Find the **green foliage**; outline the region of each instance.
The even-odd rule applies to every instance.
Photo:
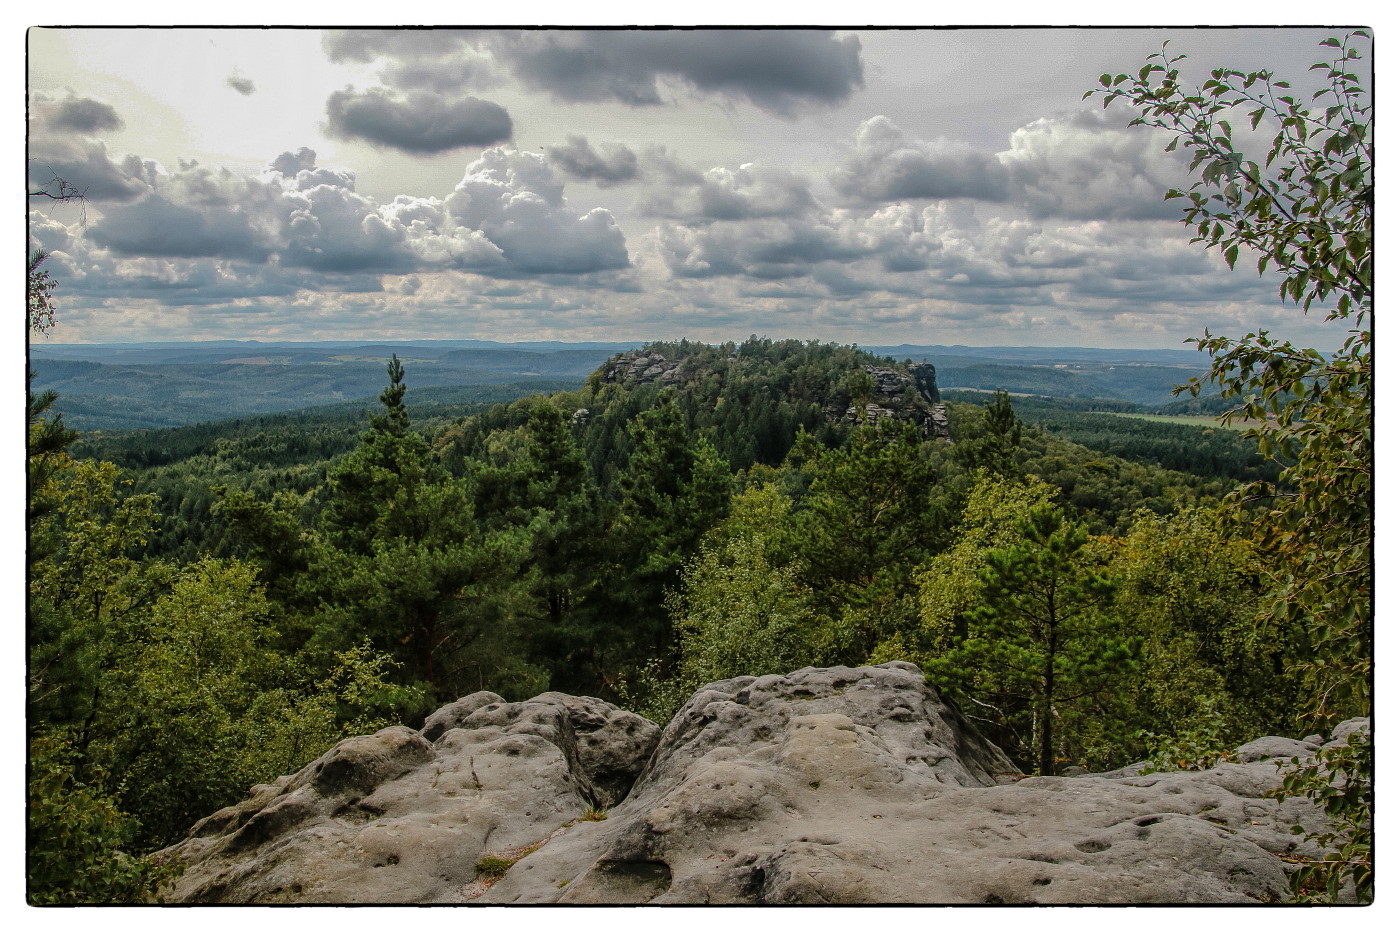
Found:
[[[882,640],[915,623],[914,569],[939,547],[946,529],[947,513],[935,448],[921,440],[912,424],[861,426],[852,432],[845,446],[826,450],[809,437],[800,438],[790,462],[803,489],[784,546],[806,566],[805,576],[818,596],[816,604],[832,621],[822,653],[826,663],[862,663]]]
[[[1332,823],[1326,831],[1308,833],[1301,825],[1293,827],[1293,833],[1302,835],[1320,851],[1320,858],[1292,858],[1300,867],[1289,878],[1299,901],[1337,903],[1345,893],[1358,903],[1370,904],[1374,897],[1372,854],[1374,846],[1374,793],[1371,776],[1374,772],[1374,749],[1369,732],[1355,732],[1348,736],[1346,744],[1325,747],[1312,759],[1293,759],[1277,796],[1307,796],[1319,802]]]
[[[992,400],[983,408],[980,421],[961,438],[957,448],[959,457],[970,470],[982,469],[996,475],[1011,479],[1019,479],[1019,465],[1017,461],[1017,452],[1021,442],[1022,426],[1015,414],[1008,393],[996,391]]]
[[[706,439],[693,440],[687,433],[681,413],[670,396],[663,396],[660,406],[640,414],[629,430],[634,445],[625,471],[618,480],[621,499],[611,531],[614,542],[609,558],[615,578],[605,595],[603,612],[627,623],[627,637],[632,639],[633,658],[671,658],[673,635],[662,611],[665,592],[678,584],[685,559],[694,552],[703,534],[725,517],[732,483],[729,471]],[[616,622],[600,631],[619,633]]]
[[[489,878],[498,878],[504,875],[513,865],[517,859],[510,858],[487,854],[480,857],[475,864],[475,868],[480,875]]]
[[[975,607],[966,616],[966,635],[955,639],[951,650],[925,662],[933,680],[961,690],[981,707],[996,712],[999,726],[1018,738],[1011,745],[1023,758],[1034,761],[1040,774],[1055,773],[1057,753],[1064,751],[1059,726],[1069,711],[1087,706],[1134,671],[1142,639],[1116,631],[1105,608],[1118,584],[1093,558],[1084,526],[1067,521],[1062,510],[1046,504],[1033,505],[1016,523],[1017,540],[1011,546],[983,551],[976,575]]]
[[[1232,267],[1242,246],[1257,252],[1260,274],[1271,267],[1281,274],[1280,296],[1309,306],[1336,300],[1326,319],[1355,323],[1340,351],[1330,356],[1258,333],[1238,340],[1208,335],[1197,343],[1215,358],[1209,380],[1241,403],[1227,417],[1245,417],[1261,424],[1249,430],[1267,456],[1276,452],[1293,462],[1282,474],[1283,489],[1264,483],[1244,495],[1270,498],[1272,506],[1256,526],[1274,556],[1279,612],[1307,627],[1315,658],[1305,665],[1316,699],[1313,715],[1324,719],[1357,711],[1365,707],[1370,662],[1372,409],[1371,337],[1373,226],[1371,114],[1369,96],[1356,74],[1368,34],[1360,32],[1322,42],[1336,57],[1313,67],[1326,73],[1325,85],[1311,96],[1324,110],[1309,109],[1268,71],[1242,72],[1218,68],[1197,92],[1181,87],[1173,64],[1183,56],[1154,55],[1135,80],[1122,75],[1104,82],[1103,101],[1125,100],[1143,114],[1132,122],[1168,130],[1174,137],[1168,147],[1185,146],[1200,177],[1187,193],[1186,223],[1196,226],[1196,241],[1221,251]],[[1246,109],[1254,132],[1262,122],[1276,128],[1264,167],[1244,157],[1227,118],[1236,107]]]
[[[1298,632],[1270,617],[1259,617],[1269,594],[1262,559],[1252,542],[1238,535],[1220,511],[1186,510],[1167,518],[1139,512],[1127,536],[1103,544],[1102,553],[1122,580],[1113,605],[1116,615],[1145,638],[1141,673],[1131,688],[1131,700],[1143,725],[1166,736],[1183,735],[1199,726],[1201,702],[1209,702],[1231,725],[1222,741],[1238,743],[1263,734],[1288,734],[1299,697],[1297,678],[1284,669],[1298,648]]]
[[[675,686],[670,695],[682,701],[704,684],[742,675],[783,673],[814,663],[818,642],[812,592],[803,581],[801,563],[778,563],[774,550],[774,532],[786,521],[792,502],[771,486],[752,486],[734,497],[729,518],[703,538],[697,556],[686,564],[681,588],[669,595],[666,603],[679,639],[681,656]],[[676,710],[672,709],[653,710],[667,720]]]
[[[979,604],[980,590],[978,574],[984,565],[983,555],[989,550],[1009,548],[1020,539],[1016,522],[1033,508],[1050,504],[1056,495],[1054,488],[1033,478],[1016,483],[981,472],[969,494],[951,546],[934,557],[918,574],[920,616],[927,644],[932,653],[941,653],[952,648],[955,640],[966,637],[968,617]]]
[[[1343,317],[1370,306],[1372,282],[1372,119],[1369,95],[1356,74],[1363,55],[1354,45],[1371,40],[1369,34],[1360,30],[1341,39],[1326,39],[1321,45],[1338,50],[1334,59],[1312,67],[1326,72],[1326,85],[1311,95],[1326,108],[1318,113],[1290,95],[1291,86],[1265,69],[1248,73],[1218,67],[1197,91],[1181,86],[1175,63],[1185,55],[1168,56],[1165,45],[1135,76],[1101,77],[1103,89],[1085,93],[1102,95],[1104,106],[1121,99],[1142,113],[1131,124],[1162,128],[1173,135],[1167,151],[1182,146],[1192,154],[1191,171],[1200,177],[1186,192],[1169,191],[1167,197],[1189,199],[1184,222],[1197,228],[1195,241],[1220,250],[1232,268],[1242,245],[1259,252],[1259,272],[1272,267],[1283,274],[1279,297],[1303,302],[1305,309],[1338,293],[1336,315]],[[1257,132],[1262,121],[1275,130],[1264,167],[1246,157],[1238,140]],[[1251,129],[1237,137],[1228,119],[1244,109]]]
[[[239,798],[248,786],[298,768],[347,732],[387,720],[379,713],[403,702],[381,681],[382,661],[359,652],[341,657],[327,676],[273,650],[267,604],[251,566],[208,560],[183,568],[136,556],[156,519],[150,496],[125,496],[115,466],[40,451],[52,461],[44,485],[31,491],[46,507],[32,510],[31,539],[43,543],[30,569],[28,710],[31,757],[31,893],[36,901],[91,902],[138,900],[148,895],[162,874],[138,853],[173,842],[198,818]]]
[[[1254,528],[1269,559],[1275,619],[1301,628],[1309,646],[1298,664],[1309,695],[1307,717],[1324,723],[1345,715],[1369,713],[1372,663],[1373,377],[1370,322],[1373,311],[1373,151],[1370,95],[1358,75],[1369,33],[1359,31],[1320,43],[1335,54],[1312,67],[1326,75],[1308,106],[1270,72],[1217,69],[1196,92],[1183,87],[1164,46],[1136,75],[1101,78],[1104,104],[1125,100],[1142,114],[1132,122],[1169,131],[1169,150],[1184,144],[1200,177],[1187,192],[1169,191],[1167,197],[1188,199],[1184,222],[1195,227],[1195,241],[1218,250],[1233,268],[1243,248],[1256,254],[1259,274],[1271,268],[1281,275],[1280,297],[1310,306],[1332,304],[1326,319],[1351,326],[1340,350],[1330,356],[1258,333],[1237,340],[1208,334],[1198,342],[1215,360],[1207,379],[1239,403],[1225,418],[1244,417],[1258,423],[1248,431],[1266,455],[1280,454],[1288,464],[1276,486],[1265,481],[1239,496],[1269,502]],[[1337,782],[1350,789],[1370,783],[1368,753],[1334,758],[1336,766],[1296,767],[1289,779],[1293,791],[1323,801],[1339,828],[1327,842],[1345,839],[1346,854],[1323,868],[1326,895],[1336,898],[1343,875],[1369,886],[1369,834],[1358,829],[1370,820],[1362,793],[1334,793]],[[1274,134],[1263,167],[1248,158],[1227,118],[1240,110],[1248,115],[1251,136],[1264,122]]]
[[[90,778],[85,782],[77,779],[79,756],[70,743],[42,735],[29,742],[27,878],[30,905],[124,904],[149,902],[160,885],[178,874],[178,866],[160,866],[148,857],[128,854],[138,824],[133,817],[121,811],[115,799],[103,790],[107,775],[89,770]]]
[[[1260,456],[1257,442],[1237,429],[1210,424],[1200,425],[1158,422],[1144,418],[1074,411],[1053,407],[1039,400],[1019,400],[1015,402],[1016,415],[1027,425],[1068,441],[1139,464],[1156,466],[1216,482],[1196,483],[1196,488],[1207,495],[1220,498],[1235,484],[1260,480],[1276,481],[1281,467],[1277,462]]]
[[[47,333],[55,324],[53,293],[57,286],[57,281],[53,279],[48,271],[40,268],[49,255],[46,251],[36,249],[29,252],[27,278],[27,327],[29,331],[41,334]]]
[[[1211,697],[1196,697],[1197,709],[1193,718],[1174,734],[1158,734],[1143,729],[1141,737],[1148,749],[1148,764],[1141,773],[1206,770],[1229,758],[1231,752],[1237,745],[1228,738],[1234,731]]]

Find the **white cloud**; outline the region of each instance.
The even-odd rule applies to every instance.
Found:
[[[447,214],[461,227],[478,231],[499,248],[505,260],[504,274],[586,273],[626,267],[629,263],[624,237],[610,212],[597,207],[578,216],[563,198],[563,183],[556,180],[544,156],[498,148],[485,151],[481,158],[469,165],[463,178],[446,201]]]
[[[1013,132],[1009,149],[997,154],[1013,180],[1016,199],[1037,217],[1057,216],[1086,219],[1173,219],[1180,216],[1180,206],[1163,200],[1164,191],[1183,182],[1185,175],[1182,158],[1163,152],[1163,141],[1149,131],[1128,128],[1120,115],[1111,117],[1100,111],[1088,110],[1057,117],[1040,119]]]
[[[1008,179],[1002,165],[992,154],[979,151],[967,144],[943,139],[931,141],[912,140],[885,116],[875,116],[866,121],[858,128],[852,150],[832,174],[831,183],[839,193],[870,202],[931,198],[937,199],[968,198],[992,201],[1006,200]]]

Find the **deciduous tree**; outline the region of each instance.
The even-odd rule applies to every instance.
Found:
[[[1186,191],[1168,191],[1166,197],[1186,199],[1184,222],[1195,229],[1194,241],[1219,252],[1232,268],[1243,255],[1252,257],[1261,276],[1271,269],[1280,277],[1279,297],[1301,304],[1305,313],[1316,304],[1347,333],[1338,352],[1327,354],[1272,337],[1262,330],[1239,339],[1207,333],[1197,344],[1212,354],[1213,366],[1206,379],[1239,403],[1225,418],[1247,418],[1265,454],[1277,452],[1288,462],[1279,484],[1258,483],[1238,497],[1270,504],[1254,527],[1269,554],[1274,585],[1273,614],[1304,627],[1311,647],[1300,666],[1311,691],[1306,717],[1323,723],[1370,711],[1372,656],[1372,440],[1373,178],[1372,111],[1365,54],[1371,38],[1365,30],[1321,42],[1331,56],[1312,67],[1323,76],[1308,100],[1269,70],[1216,69],[1198,89],[1183,85],[1176,63],[1184,57],[1161,50],[1134,75],[1100,76],[1103,106],[1122,101],[1139,112],[1133,123],[1167,131],[1167,149],[1185,148],[1197,178]],[[1338,892],[1344,877],[1364,900],[1371,886],[1369,792],[1346,797],[1352,805],[1333,808],[1346,828],[1321,840],[1337,855],[1319,864],[1324,891]],[[1350,786],[1364,787],[1370,776],[1354,770],[1371,761],[1366,749],[1355,753],[1325,752],[1310,781],[1293,781],[1294,788],[1334,803],[1334,764],[1348,773]],[[1263,164],[1250,155],[1261,124],[1265,129]],[[1306,870],[1294,878],[1316,878]]]

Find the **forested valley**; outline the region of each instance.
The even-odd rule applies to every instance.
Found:
[[[1241,481],[1276,472],[1237,433],[1073,413],[1071,419],[1110,419],[1074,441],[1023,421],[1006,393],[954,402],[911,377],[909,366],[849,347],[753,338],[741,344],[656,343],[607,364],[578,389],[493,405],[413,407],[412,374],[393,358],[375,411],[246,419],[177,429],[77,436],[41,407],[31,459],[31,752],[36,778],[53,789],[34,816],[36,839],[51,847],[52,870],[102,879],[112,897],[160,872],[136,855],[173,843],[194,820],[316,757],[339,738],[396,722],[415,725],[440,704],[484,688],[518,700],[549,690],[599,696],[663,721],[701,684],[730,676],[899,659],[918,661],[1028,773],[1055,773],[1070,765],[1100,769],[1155,755],[1166,768],[1256,735],[1289,730],[1302,696],[1291,663],[1307,645],[1297,626],[1257,621],[1268,584],[1260,548],[1223,520],[1221,498]],[[638,358],[661,361],[662,378],[630,375]],[[1133,435],[1156,433],[1162,467]],[[946,432],[926,416],[946,409]],[[1044,603],[1047,582],[1063,595]]]

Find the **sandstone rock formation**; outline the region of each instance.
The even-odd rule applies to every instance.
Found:
[[[660,354],[631,351],[619,355],[606,363],[602,373],[602,382],[612,384],[642,385],[656,383],[663,385],[672,385],[687,381],[695,375],[698,362],[695,358],[679,359],[670,359]],[[731,362],[736,358],[730,357]]]
[[[598,700],[547,693],[520,704],[483,691],[461,699],[430,716],[421,733],[401,726],[343,741],[296,774],[253,788],[250,798],[200,821],[182,843],[164,851],[188,864],[169,900],[177,902],[354,904],[461,902],[484,884],[476,863],[484,853],[519,853],[562,827],[620,801],[653,749],[659,729],[655,724]]]
[[[1272,800],[1281,761],[1315,751],[1322,737],[1257,739],[1211,770],[1141,775],[1141,764],[1103,775],[1025,778],[908,664],[895,662],[875,667],[807,669],[784,676],[742,677],[709,685],[693,696],[665,729],[595,699],[548,694],[517,704],[483,692],[460,700],[431,716],[420,733],[400,726],[343,742],[297,774],[255,789],[249,800],[207,818],[167,854],[189,864],[166,898],[171,901],[236,903],[917,904],[1251,903],[1285,898],[1287,864],[1277,856],[1297,851],[1292,824],[1316,825],[1319,815],[1306,800]],[[1337,739],[1365,723],[1353,722],[1333,732]]]
[[[949,421],[937,388],[935,367],[928,363],[909,363],[898,369],[867,365],[862,368],[871,378],[871,397],[859,406],[831,407],[824,410],[825,418],[834,423],[842,421],[873,424],[883,421],[913,422],[925,437],[950,439]],[[691,382],[705,375],[703,365],[697,356],[674,360],[656,352],[632,351],[617,356],[606,363],[600,374],[604,384],[673,386]],[[729,355],[724,364],[731,365],[738,361],[738,357]]]

